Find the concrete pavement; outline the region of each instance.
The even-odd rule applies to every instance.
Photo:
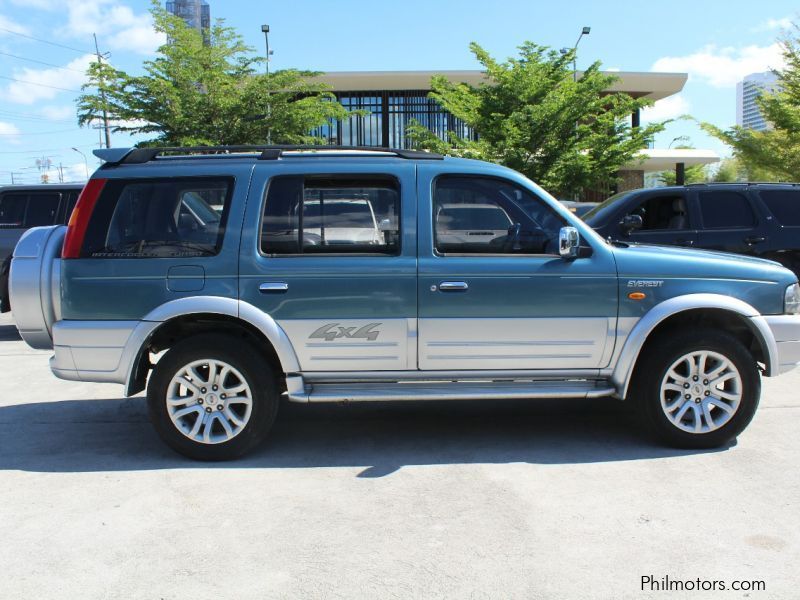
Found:
[[[7,314],[0,316],[0,552],[0,598],[528,598],[797,598],[800,551],[800,434],[800,372],[764,382],[762,405],[752,425],[732,448],[710,452],[676,451],[655,446],[637,434],[627,410],[614,401],[402,404],[359,406],[283,406],[271,438],[259,451],[238,462],[212,465],[189,462],[162,446],[147,421],[143,398],[121,399],[121,386],[63,382],[50,375],[47,352],[30,351],[18,338]],[[767,591],[641,592],[641,577],[648,575],[685,580],[763,580]]]

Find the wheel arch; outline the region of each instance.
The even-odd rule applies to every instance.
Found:
[[[637,363],[648,343],[653,341],[673,327],[684,327],[702,322],[722,326],[740,336],[757,362],[764,362],[766,376],[776,375],[779,361],[776,342],[766,321],[755,308],[743,301],[732,297],[715,294],[693,294],[672,298],[655,306],[639,320],[627,337],[611,378],[621,398],[625,398]]]
[[[296,355],[287,335],[279,325],[267,314],[250,304],[239,300],[221,297],[191,297],[174,300],[157,307],[146,316],[131,336],[128,345],[135,354],[129,365],[125,386],[125,395],[132,395],[144,389],[150,367],[149,354],[151,350],[166,350],[178,339],[187,335],[217,331],[239,335],[251,342],[279,374],[295,373],[300,370]]]

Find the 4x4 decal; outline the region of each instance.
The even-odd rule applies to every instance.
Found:
[[[378,327],[383,323],[371,323],[358,328],[354,326],[350,327],[344,327],[337,323],[329,323],[315,330],[309,337],[309,339],[323,339],[327,341],[332,341],[338,338],[347,338],[351,339],[362,338],[371,341],[376,340],[380,332],[374,328]]]

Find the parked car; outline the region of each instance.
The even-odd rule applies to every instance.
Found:
[[[0,312],[6,312],[10,310],[8,294],[8,275],[12,251],[24,232],[32,227],[66,223],[78,198],[82,185],[78,184],[45,184],[39,185],[15,186],[0,187]]]
[[[800,287],[793,273],[771,261],[695,250],[609,243],[523,175],[497,165],[406,150],[376,150],[369,153],[266,147],[247,150],[109,149],[94,151],[105,163],[84,187],[71,225],[33,228],[18,243],[10,271],[14,318],[25,341],[35,348],[54,348],[51,370],[62,379],[124,384],[127,396],[146,390],[150,417],[161,438],[176,451],[197,459],[227,459],[241,455],[265,438],[277,414],[280,397],[296,402],[533,398],[597,398],[611,395],[635,404],[647,428],[666,444],[700,449],[726,443],[748,426],[760,398],[760,373],[775,377],[800,363]],[[358,227],[341,227],[339,209],[327,216],[319,198],[359,198],[356,211],[373,214]],[[186,207],[199,197],[205,205],[189,220]],[[378,223],[384,236],[361,235]]]
[[[639,243],[676,245],[726,251],[761,257],[777,261],[798,274],[800,273],[800,184],[747,183],[743,184],[695,184],[684,186],[631,190],[613,196],[583,217],[602,237]]]
[[[560,200],[561,203],[577,216],[582,218],[588,212],[597,206],[599,204],[596,202],[588,202],[564,200]]]

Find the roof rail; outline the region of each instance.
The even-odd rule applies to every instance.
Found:
[[[688,187],[711,186],[738,185],[742,186],[753,185],[785,185],[798,186],[800,183],[784,181],[738,181],[734,182],[700,182],[685,184]]]
[[[159,156],[171,154],[182,155],[226,155],[246,153],[259,155],[258,160],[277,160],[286,152],[327,152],[331,151],[385,153],[404,159],[427,160],[443,160],[442,155],[425,151],[366,146],[299,145],[231,145],[223,146],[169,147],[139,148],[119,148],[97,149],[93,151],[96,156],[110,165],[129,164],[141,164],[149,162]]]

